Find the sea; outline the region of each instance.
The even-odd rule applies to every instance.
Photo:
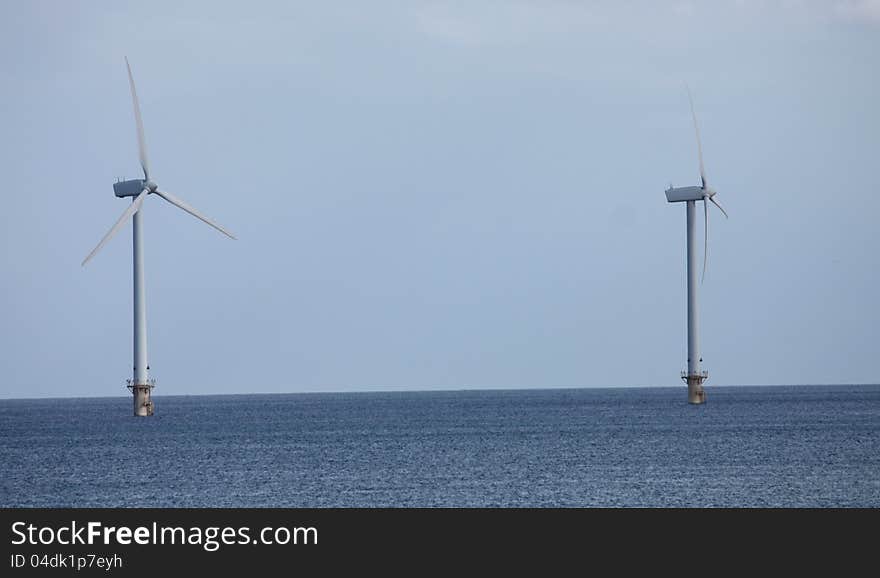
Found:
[[[597,388],[183,396],[155,396],[156,412],[152,418],[133,417],[130,397],[0,400],[0,507],[157,507],[161,508],[278,507],[500,507],[851,508],[880,507],[880,385],[709,387],[706,405],[688,405],[685,388]]]

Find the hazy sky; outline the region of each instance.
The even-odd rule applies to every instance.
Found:
[[[0,165],[3,183],[0,322],[0,397],[125,395],[132,362],[131,225],[127,225],[86,267],[79,266],[129,202],[112,196],[116,177],[139,177],[135,130],[123,56],[129,56],[138,86],[153,172],[158,183],[237,234],[235,242],[153,195],[144,204],[149,356],[157,394],[595,386],[676,386],[686,358],[685,206],[665,203],[665,187],[699,184],[696,149],[684,83],[691,85],[702,132],[707,173],[731,219],[711,213],[709,269],[701,293],[703,359],[711,385],[880,382],[880,259],[878,249],[880,118],[880,0],[836,0],[354,2],[109,2],[7,1],[0,4]]]

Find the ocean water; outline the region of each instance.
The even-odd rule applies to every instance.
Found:
[[[587,389],[201,396],[155,396],[156,415],[151,418],[134,418],[129,397],[84,399],[0,400],[0,507],[582,507],[880,507],[880,385],[853,386],[709,387],[706,406],[687,405],[685,388]]]

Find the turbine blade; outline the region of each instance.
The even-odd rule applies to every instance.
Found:
[[[231,234],[218,224],[200,213],[180,199],[167,192],[157,190],[153,192],[158,195],[170,203],[185,211],[213,227],[227,236],[234,240],[237,238]]]
[[[708,204],[706,201],[706,197],[703,198],[704,204],[704,258],[703,269],[701,279],[701,284],[704,280],[707,266],[708,246]]]
[[[133,214],[138,211],[147,195],[149,191],[145,188],[133,201],[114,225],[87,257],[82,261],[81,265],[84,266],[118,231]]]
[[[710,197],[710,199],[722,212],[726,218],[729,218],[728,215],[721,205],[714,199],[714,195]]]
[[[703,188],[706,188],[707,184],[705,173],[700,133],[691,93],[689,86],[686,85],[690,104],[697,142],[700,173]]]
[[[149,166],[146,149],[146,145],[143,124],[137,95],[132,73],[127,57],[125,57],[131,92],[136,123],[140,161],[146,180],[149,180]]]

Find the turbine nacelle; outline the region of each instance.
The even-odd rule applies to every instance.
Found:
[[[113,187],[115,196],[120,198],[131,197],[136,197],[146,188],[145,181],[141,179],[133,179],[129,180],[121,181],[114,183]]]
[[[671,187],[665,191],[667,201],[671,203],[675,202],[694,201],[698,201],[703,200],[706,195],[706,191],[702,187],[696,186],[690,186],[688,187]]]
[[[145,189],[151,193],[156,191],[158,186],[154,181],[150,180],[136,179],[120,181],[113,184],[115,197],[116,196],[120,198],[131,197],[136,197]]]

